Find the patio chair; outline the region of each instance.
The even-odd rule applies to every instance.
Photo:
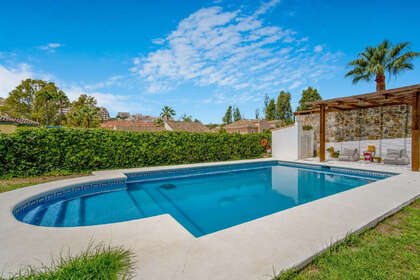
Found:
[[[340,152],[339,159],[341,161],[359,161],[360,159],[360,157],[358,149],[350,149],[344,148],[343,152],[341,154]]]
[[[393,149],[387,149],[387,153],[384,159],[384,164],[403,165],[405,165],[409,164],[409,158],[406,150],[404,149],[399,150]]]

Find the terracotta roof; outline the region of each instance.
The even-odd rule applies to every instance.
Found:
[[[274,131],[288,128],[293,127],[296,125],[294,124],[288,124],[290,125],[283,126],[278,128],[272,129]]]
[[[219,132],[222,128],[223,127],[219,125],[217,126],[213,127],[215,128],[210,129],[211,132]]]
[[[155,123],[151,122],[134,121],[126,120],[114,120],[112,121],[108,121],[100,125],[102,128],[119,130],[130,131],[163,131],[164,127],[157,126]]]
[[[11,122],[16,124],[25,125],[39,126],[39,123],[34,121],[22,118],[14,118],[7,115],[0,115],[0,122]]]
[[[177,121],[167,120],[166,123],[168,125],[175,131],[179,131],[196,132],[210,132],[210,131],[206,126],[201,123],[197,122],[189,122]]]
[[[241,119],[241,120],[234,122],[225,126],[225,128],[235,128],[252,127],[258,127],[263,120],[255,119]]]

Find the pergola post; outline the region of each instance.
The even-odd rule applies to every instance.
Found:
[[[325,125],[326,119],[325,121],[326,114],[325,109],[326,105],[324,104],[320,104],[320,147],[319,158],[320,162],[324,162],[325,160]]]
[[[419,152],[419,140],[420,132],[419,134],[420,126],[420,92],[418,92],[413,94],[412,109],[412,147],[411,151],[412,157],[412,171],[419,171],[419,163],[420,159]]]

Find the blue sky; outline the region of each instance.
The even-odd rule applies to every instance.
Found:
[[[309,86],[317,87],[324,99],[374,91],[376,84],[364,82],[354,85],[344,75],[348,69],[345,64],[354,58],[366,45],[376,45],[386,38],[394,42],[409,41],[413,50],[420,51],[419,21],[420,1],[313,1],[307,0],[217,1],[76,1],[24,1],[2,1],[0,13],[0,96],[3,97],[23,79],[30,77],[55,81],[73,100],[83,92],[92,95],[114,115],[118,111],[157,115],[164,104],[174,107],[178,115],[186,113],[205,122],[220,122],[228,105],[238,106],[245,118],[254,118],[255,109],[262,108],[264,95],[276,96],[281,89],[292,93],[292,107],[295,108],[303,89]],[[388,88],[420,83],[420,58],[414,61],[415,69],[389,81]]]

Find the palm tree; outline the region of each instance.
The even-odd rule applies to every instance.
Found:
[[[61,90],[59,90],[55,98],[58,103],[59,109],[59,125],[62,125],[63,113],[63,109],[69,106],[70,103],[68,98],[65,93]]]
[[[176,115],[175,110],[168,106],[164,106],[161,111],[160,116],[165,120],[173,119],[171,118]]]
[[[357,83],[361,80],[369,81],[375,76],[376,88],[377,91],[385,90],[385,73],[388,73],[389,77],[396,76],[401,72],[408,69],[411,70],[413,69],[412,59],[420,55],[418,52],[406,51],[410,44],[407,42],[403,42],[393,46],[391,44],[388,40],[385,40],[376,47],[367,46],[364,51],[359,54],[357,59],[352,61],[347,65],[355,67],[345,75],[346,77],[353,76],[353,83]]]

